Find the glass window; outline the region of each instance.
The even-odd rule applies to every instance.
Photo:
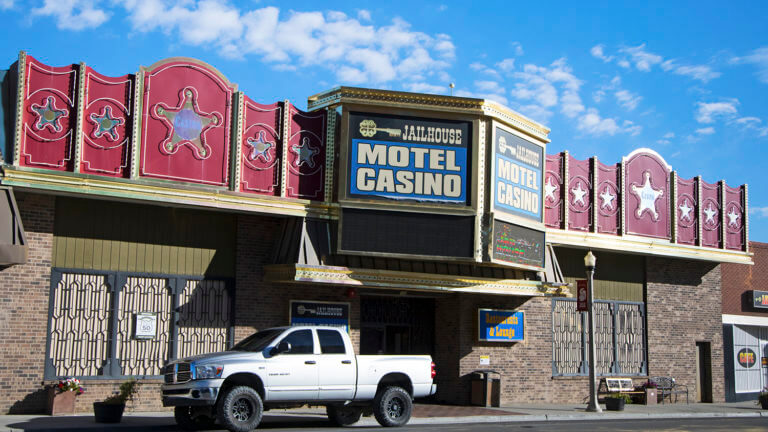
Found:
[[[280,342],[287,342],[291,344],[291,349],[283,354],[313,354],[314,351],[313,346],[313,339],[311,330],[299,330],[291,333]]]
[[[336,330],[317,330],[319,341],[321,345],[321,352],[324,354],[345,354],[346,352],[344,342],[341,334]]]

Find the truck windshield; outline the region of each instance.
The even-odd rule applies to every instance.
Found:
[[[232,347],[231,350],[238,351],[244,351],[257,352],[261,351],[265,348],[278,336],[283,333],[284,329],[272,329],[258,332],[242,340]]]

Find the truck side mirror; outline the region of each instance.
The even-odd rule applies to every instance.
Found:
[[[289,342],[285,341],[281,341],[277,346],[272,349],[271,354],[275,355],[287,352],[291,350],[291,345]]]

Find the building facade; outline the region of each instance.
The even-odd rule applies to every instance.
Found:
[[[659,154],[643,148],[608,166],[595,158],[578,161],[568,153],[546,154],[549,129],[499,105],[486,100],[342,87],[309,97],[306,112],[288,102],[257,103],[211,66],[193,59],[171,58],[122,77],[106,77],[84,64],[53,68],[23,53],[4,76],[3,186],[9,195],[0,276],[0,411],[18,413],[44,410],[47,384],[72,375],[84,380],[88,392],[78,397],[77,410],[86,411],[128,377],[138,377],[143,384],[135,409],[159,409],[162,365],[170,359],[222,350],[259,328],[310,322],[347,327],[359,354],[431,354],[437,365],[438,401],[467,404],[472,371],[489,368],[501,373],[501,402],[583,402],[587,395],[586,316],[576,309],[575,281],[586,277],[582,257],[591,249],[598,258],[594,282],[598,374],[642,379],[663,374],[700,389],[700,401],[725,399],[721,310],[721,263],[751,263],[747,240],[747,187],[680,179]]]

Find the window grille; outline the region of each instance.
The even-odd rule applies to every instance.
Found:
[[[228,336],[231,319],[231,300],[224,281],[196,280],[188,280],[180,294],[178,329],[178,358],[226,350],[229,341]]]

